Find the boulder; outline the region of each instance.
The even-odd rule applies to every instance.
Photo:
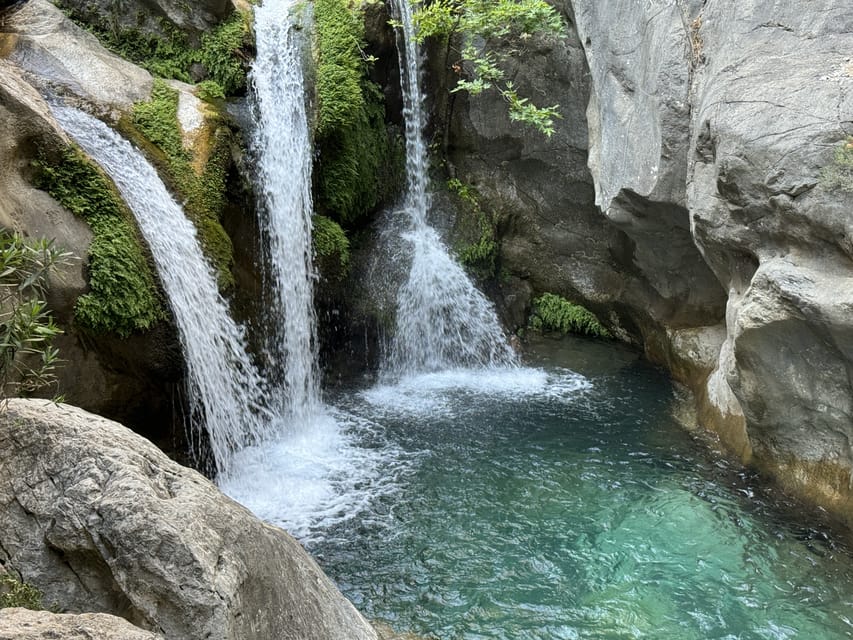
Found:
[[[20,608],[0,609],[0,640],[163,640],[163,636],[143,630],[118,617],[105,614],[59,614],[46,611],[32,611]]]
[[[376,640],[376,633],[293,538],[280,529],[264,524],[199,474],[170,460],[148,441],[113,422],[67,405],[55,405],[41,401],[12,399],[0,424],[0,517],[5,525],[0,532],[0,557],[28,583],[43,591],[45,604],[55,603],[71,611],[92,611],[116,614],[143,628],[159,632],[171,639]]]
[[[0,26],[0,35],[6,57],[31,74],[32,79],[46,90],[52,88],[71,93],[103,110],[108,110],[113,107],[126,108],[150,95],[153,80],[148,72],[107,51],[94,36],[72,22],[56,7],[46,0],[28,0],[5,11]]]

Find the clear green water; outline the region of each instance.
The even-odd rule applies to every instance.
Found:
[[[510,371],[452,371],[409,379],[394,386],[340,393],[329,399],[330,407],[276,442],[242,451],[235,459],[236,472],[222,487],[262,517],[293,532],[367,617],[387,621],[397,629],[443,640],[659,639],[666,640],[853,638],[853,555],[805,510],[783,500],[745,472],[728,464],[673,420],[674,394],[665,376],[624,349],[596,342],[567,340],[540,344],[530,368]]]
[[[627,353],[608,346],[570,342],[549,360],[570,360],[585,382],[553,367],[549,390],[518,397],[509,390],[490,391],[491,382],[460,390],[459,381],[423,380],[409,386],[335,398],[349,412],[372,418],[371,440],[381,436],[410,457],[404,471],[397,470],[396,491],[378,498],[355,518],[335,522],[309,548],[341,588],[368,617],[388,621],[396,628],[447,640],[596,638],[748,639],[789,638],[829,639],[853,637],[853,568],[849,553],[821,529],[752,485],[752,479],[715,458],[672,420],[673,392],[664,376]],[[553,353],[556,343],[539,348]]]

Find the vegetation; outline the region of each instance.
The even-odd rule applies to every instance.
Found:
[[[209,136],[209,146],[197,150],[196,156],[185,148],[178,118],[178,93],[162,80],[157,80],[154,85],[150,102],[136,103],[130,119],[125,118],[120,125],[123,132],[141,147],[160,169],[167,181],[183,202],[185,212],[198,229],[202,250],[217,270],[220,289],[226,290],[233,285],[233,246],[220,221],[226,202],[226,177],[230,159],[231,132],[227,127],[214,121],[207,124],[211,127],[200,134]]]
[[[350,248],[349,241],[344,231],[338,223],[324,216],[317,215],[313,216],[313,227],[312,242],[315,257],[321,266],[321,270],[326,276],[341,279],[345,277],[348,271],[350,258]]]
[[[52,340],[62,332],[55,324],[44,300],[48,276],[58,267],[69,262],[72,254],[60,250],[49,240],[26,241],[18,234],[0,230],[0,400],[15,395],[26,395],[55,382],[55,370],[59,361],[58,350],[52,346]]]
[[[452,92],[465,91],[474,97],[489,89],[495,89],[507,103],[510,119],[532,126],[548,137],[554,132],[554,120],[559,117],[559,106],[538,107],[527,98],[520,95],[512,80],[508,79],[505,67],[508,61],[525,53],[527,44],[534,37],[556,38],[565,37],[565,27],[557,11],[543,0],[435,0],[420,3],[414,17],[419,41],[435,36],[449,40],[451,35],[458,34],[461,39],[461,49],[454,49],[459,58],[452,66],[461,77]]]
[[[821,174],[821,184],[828,189],[837,189],[848,192],[853,192],[853,135],[834,149],[834,156],[832,164],[824,168]]]
[[[43,606],[42,602],[43,596],[39,590],[32,586],[16,579],[15,577],[7,573],[0,573],[0,608],[19,607],[34,610],[42,610]]]
[[[46,191],[65,207],[87,222],[95,235],[89,250],[88,272],[90,292],[79,297],[75,306],[75,319],[80,326],[98,333],[110,332],[125,337],[136,331],[145,330],[166,316],[164,305],[131,214],[108,177],[77,148],[70,146],[63,150],[57,163],[43,158],[36,164],[35,184]]]
[[[591,312],[579,305],[574,304],[559,295],[546,293],[534,300],[533,311],[530,322],[531,328],[538,331],[558,331],[563,334],[576,333],[603,338],[611,337],[610,333]]]
[[[70,18],[93,33],[105,47],[122,57],[148,70],[156,76],[192,82],[191,68],[199,63],[203,67],[208,81],[215,84],[225,96],[245,91],[247,66],[249,57],[245,52],[252,47],[250,16],[236,12],[210,32],[203,34],[198,47],[192,46],[187,35],[165,20],[160,25],[161,35],[118,26],[111,18],[59,3]]]
[[[390,138],[386,130],[383,98],[380,88],[366,77],[372,60],[363,50],[364,32],[363,16],[358,9],[351,9],[345,0],[315,0],[316,87],[318,110],[315,133],[315,142],[318,153],[316,171],[318,187],[318,209],[345,226],[353,226],[375,207],[400,180],[402,166],[399,142]]]
[[[447,184],[448,188],[460,199],[463,205],[461,208],[466,216],[469,228],[473,222],[474,229],[471,235],[476,235],[476,240],[466,245],[459,250],[458,255],[459,261],[483,278],[495,276],[497,266],[498,246],[495,226],[493,221],[480,205],[478,195],[475,189],[457,179],[450,179]]]

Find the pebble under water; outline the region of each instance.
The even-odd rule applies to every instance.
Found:
[[[302,456],[292,456],[294,444],[248,455],[247,465],[263,471],[251,484],[222,487],[267,519],[292,529],[346,594],[367,617],[388,622],[396,629],[444,640],[628,639],[829,639],[853,637],[853,555],[819,523],[710,451],[675,422],[673,389],[664,375],[622,348],[583,340],[540,345],[537,367],[488,372],[454,371],[411,378],[398,384],[338,394],[326,423],[337,424],[337,436],[326,437],[318,455],[300,438]]]

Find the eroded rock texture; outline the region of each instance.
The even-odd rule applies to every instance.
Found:
[[[118,424],[70,406],[31,400],[11,400],[0,422],[0,552],[3,562],[19,573],[24,581],[43,591],[45,604],[55,603],[68,610],[112,613],[173,640],[275,638],[279,640],[376,640],[376,633],[332,584],[301,546],[284,531],[264,524],[197,473],[171,461],[151,443]]]

